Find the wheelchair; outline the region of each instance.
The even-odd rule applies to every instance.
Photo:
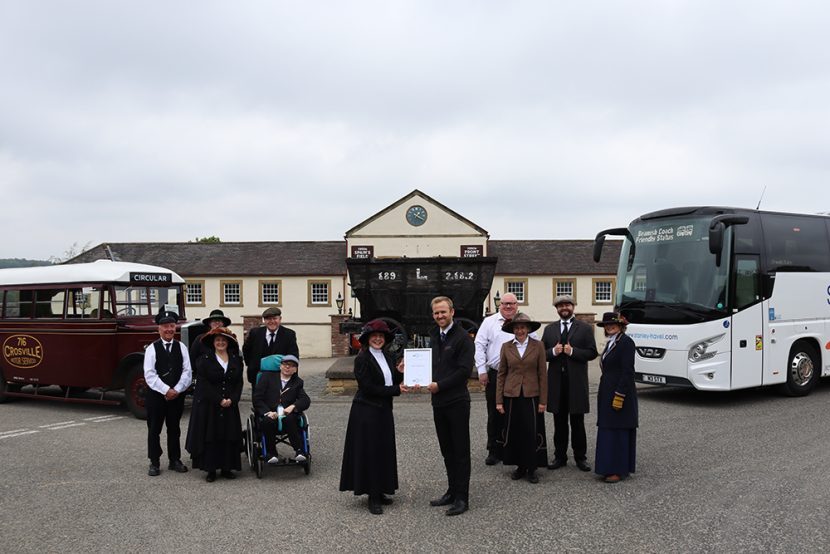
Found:
[[[281,457],[278,464],[267,464],[267,456],[266,439],[259,423],[259,417],[252,408],[252,412],[248,418],[243,439],[244,450],[251,468],[256,474],[258,478],[262,478],[265,466],[278,467],[301,466],[307,476],[311,470],[310,430],[308,416],[304,413],[299,413],[299,421],[300,433],[306,455],[306,460],[301,462],[291,459]],[[278,432],[276,438],[277,448],[281,444],[286,445],[293,451],[286,433]]]

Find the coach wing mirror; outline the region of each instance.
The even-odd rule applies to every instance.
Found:
[[[627,228],[615,228],[602,231],[596,235],[593,247],[593,260],[598,263],[600,259],[606,236],[610,235],[615,236],[624,236],[630,241],[631,245],[627,262],[627,271],[632,269],[635,252],[635,246],[633,238],[630,232]]]
[[[726,227],[732,225],[746,224],[749,218],[746,216],[741,216],[729,214],[714,216],[710,223],[708,235],[710,252],[716,256],[716,265],[720,267],[721,261],[721,256],[723,249],[724,236]]]

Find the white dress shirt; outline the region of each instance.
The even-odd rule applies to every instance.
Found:
[[[475,365],[479,375],[487,373],[490,368],[497,369],[499,364],[501,348],[504,343],[514,339],[514,335],[501,330],[506,320],[499,311],[491,316],[486,317],[483,321],[476,334],[475,341]],[[528,336],[538,339],[535,331]]]
[[[151,389],[164,395],[172,388],[165,384],[159,377],[155,369],[156,361],[156,356],[155,349],[152,343],[145,349],[143,367],[145,380]],[[183,359],[182,372],[180,380],[173,388],[180,394],[190,386],[192,379],[192,371],[187,347],[179,341],[174,340],[169,343],[162,340],[162,347],[167,348],[166,344],[172,344],[178,342],[181,349]]]
[[[370,347],[370,352],[375,359],[378,363],[382,371],[384,378],[384,382],[385,386],[392,386],[393,383],[391,370],[382,351],[374,348]]]
[[[529,339],[527,337],[524,342],[519,342],[518,340],[514,338],[513,341],[518,351],[520,358],[523,358],[528,344]]]

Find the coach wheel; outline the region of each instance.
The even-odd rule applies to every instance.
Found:
[[[388,349],[394,354],[401,353],[406,348],[408,341],[408,336],[405,328],[401,323],[394,319],[387,317],[380,317],[379,319],[386,322],[393,336],[393,339]]]
[[[454,322],[458,324],[469,334],[471,338],[474,338],[478,330],[479,326],[473,321],[466,318],[460,317],[454,319]]]
[[[818,355],[813,346],[808,341],[797,341],[791,349],[787,369],[787,380],[783,387],[786,394],[790,396],[804,396],[810,393],[817,383],[820,376],[820,365],[818,361]]]
[[[143,367],[141,363],[136,363],[128,371],[124,386],[125,396],[125,403],[132,414],[139,419],[147,419],[146,404],[145,404],[148,386],[144,378]]]

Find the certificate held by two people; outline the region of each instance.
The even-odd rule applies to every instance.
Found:
[[[432,381],[432,350],[429,348],[417,348],[413,349],[404,349],[404,386],[411,387],[418,385],[424,387],[428,386]]]

